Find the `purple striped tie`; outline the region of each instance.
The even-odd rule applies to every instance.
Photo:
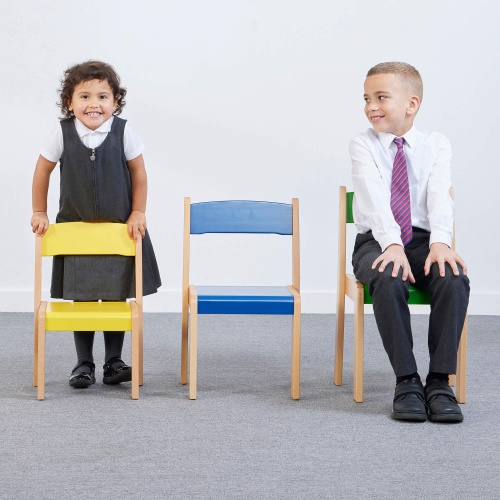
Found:
[[[406,157],[403,147],[405,141],[404,138],[395,138],[394,141],[397,147],[397,152],[394,160],[391,187],[391,207],[395,220],[399,225],[401,229],[401,237],[404,247],[412,240],[412,225],[409,186]]]

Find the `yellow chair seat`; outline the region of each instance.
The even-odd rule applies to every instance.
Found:
[[[46,310],[46,330],[53,331],[67,331],[72,330],[93,331],[97,330],[104,331],[132,331],[132,316],[130,303],[126,302],[48,302]]]

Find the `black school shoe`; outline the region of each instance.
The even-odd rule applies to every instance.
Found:
[[[396,385],[393,405],[392,418],[399,420],[421,422],[425,421],[427,418],[424,389],[422,384],[419,378],[412,378],[402,381]]]
[[[132,375],[132,371],[131,367],[125,364],[121,358],[113,358],[103,365],[104,372],[103,381],[104,384],[115,385],[120,383],[125,382],[131,381]]]
[[[428,419],[434,422],[453,423],[458,423],[463,421],[463,417],[461,409],[451,387],[449,385],[445,380],[434,380],[425,386],[425,396],[428,408]]]
[[[95,383],[95,364],[90,362],[84,361],[73,368],[71,375],[69,379],[69,385],[75,388],[85,388]]]

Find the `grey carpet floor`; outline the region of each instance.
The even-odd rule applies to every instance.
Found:
[[[304,315],[302,331],[302,400],[292,401],[289,392],[291,319],[284,317],[200,317],[198,400],[188,401],[187,387],[179,384],[180,314],[145,314],[145,382],[138,401],[131,401],[129,384],[111,387],[102,385],[102,370],[97,371],[97,384],[85,390],[70,389],[67,379],[75,360],[72,334],[49,332],[47,339],[46,401],[36,401],[36,391],[32,384],[32,315],[3,312],[0,316],[0,437],[0,499],[164,498],[203,499],[499,499],[499,386],[500,317],[470,317],[470,328],[467,403],[462,407],[465,418],[463,424],[403,423],[390,419],[394,379],[372,316],[366,317],[365,366],[365,402],[357,405],[352,398],[352,317],[348,317],[343,387],[333,386],[334,315]],[[426,373],[426,316],[414,316],[415,349],[423,377]],[[96,335],[95,358],[100,369],[103,356],[102,335]],[[130,342],[128,334],[123,357],[130,360]]]

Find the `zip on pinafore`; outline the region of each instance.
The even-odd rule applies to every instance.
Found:
[[[98,203],[97,182],[97,166],[95,162],[96,157],[95,154],[95,150],[93,147],[92,150],[90,157],[91,162],[92,160],[93,174],[93,181],[94,187],[93,185],[94,199],[94,204],[95,214],[96,220],[98,217]]]

